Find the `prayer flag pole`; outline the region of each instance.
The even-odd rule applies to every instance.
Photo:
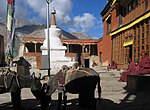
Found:
[[[50,76],[50,43],[49,30],[49,4],[54,0],[46,0],[47,4],[47,33],[48,43],[47,47],[48,51],[48,76]]]
[[[6,26],[8,31],[10,31],[9,46],[9,50],[7,54],[7,59],[9,63],[9,65],[10,67],[13,59],[13,45],[15,33],[15,19],[14,15],[15,11],[15,0],[6,0],[8,1],[7,10],[7,25]]]

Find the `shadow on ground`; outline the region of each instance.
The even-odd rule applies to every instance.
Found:
[[[118,104],[113,102],[112,100],[108,99],[102,99],[100,104],[97,98],[97,103],[96,110],[150,110],[150,91],[142,91],[144,92],[139,92],[135,94],[132,94],[128,93],[124,99],[120,101],[122,102]],[[25,99],[27,100],[22,100],[22,105],[25,110],[40,110],[40,104],[38,100],[34,99]],[[71,99],[73,100],[68,100],[67,103],[67,110],[87,110],[85,109],[81,109],[78,105],[78,99]],[[12,110],[12,106],[10,102],[8,103],[6,103],[0,104],[0,110]],[[57,100],[52,100],[50,106],[49,104],[48,110],[57,110],[57,102],[58,104]]]

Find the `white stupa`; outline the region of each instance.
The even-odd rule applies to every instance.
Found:
[[[49,27],[49,35],[50,51],[50,62],[51,74],[56,74],[60,69],[63,65],[72,66],[75,61],[72,61],[71,58],[67,57],[65,57],[66,46],[63,46],[62,42],[61,41],[60,37],[62,33],[61,29],[59,27],[58,29],[56,25],[56,21],[55,17],[56,11],[54,10],[52,10],[51,14],[52,16],[50,29]],[[44,41],[43,45],[41,47],[42,52],[42,56],[46,56],[48,55],[48,51],[47,46],[48,48],[48,42],[47,29],[45,29],[45,33],[46,39]],[[45,62],[41,62],[44,63],[49,63],[47,62],[48,60],[49,59],[43,61],[47,61]]]

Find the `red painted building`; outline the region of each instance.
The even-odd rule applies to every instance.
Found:
[[[105,62],[105,60],[109,60],[107,61],[113,60],[118,63],[118,68],[123,68],[127,66],[127,59],[130,58],[133,60],[139,58],[140,58],[140,53],[142,50],[146,51],[149,55],[150,57],[150,30],[149,32],[150,26],[150,1],[148,0],[108,0],[108,2],[102,12],[101,11],[102,18],[104,25],[104,33],[102,39],[102,40],[99,44],[99,48],[102,47],[100,50],[102,53],[102,62]]]
[[[103,29],[104,27],[103,32],[103,34],[102,39],[101,37],[98,45],[99,50],[98,54],[99,52],[98,56],[100,57],[100,62],[101,62],[103,66],[108,66],[108,64],[109,64],[111,60],[112,46],[112,41],[110,35],[111,29],[110,22],[111,24],[111,19],[109,17],[110,15],[108,14],[112,11],[110,11],[110,5],[111,4],[110,0],[102,11],[101,13],[103,24]],[[106,16],[107,15],[109,16]]]

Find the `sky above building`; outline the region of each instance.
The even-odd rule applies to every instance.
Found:
[[[62,28],[64,30],[70,32],[82,32],[87,34],[94,38],[98,38],[102,37],[103,33],[103,26],[102,19],[100,14],[106,4],[107,0],[53,0],[53,1],[50,5],[50,10],[54,9],[52,8],[54,7],[56,11],[56,16],[57,26]],[[16,0],[15,11],[15,16],[16,20],[24,22],[29,22],[27,21],[33,22],[37,22],[46,24],[46,0]],[[0,20],[4,22],[5,22],[6,17],[7,13],[7,0],[0,0]]]

